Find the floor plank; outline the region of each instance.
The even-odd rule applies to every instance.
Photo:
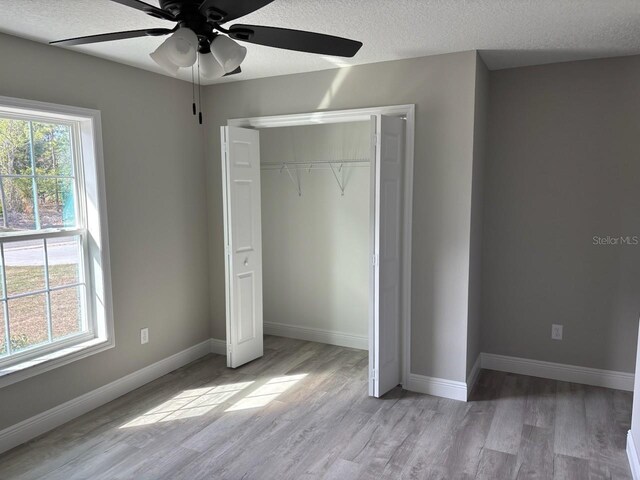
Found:
[[[553,480],[568,480],[589,479],[589,461],[584,459],[557,454],[554,459],[554,473]]]
[[[504,381],[499,395],[495,400],[495,412],[486,441],[486,447],[492,450],[501,452],[513,455],[517,454],[520,443],[526,398],[525,394],[529,378],[517,375],[509,374],[504,377]]]
[[[489,449],[485,448],[482,452],[477,472],[475,478],[479,480],[485,480],[508,479],[513,477],[513,473],[515,469],[517,460],[515,455]]]
[[[554,458],[553,451],[553,443],[554,437],[552,428],[537,427],[532,425],[525,424],[522,431],[521,442],[518,452],[516,473],[515,478],[518,480],[535,480],[553,478],[553,473]]]
[[[559,454],[567,456],[585,459],[589,459],[591,451],[587,434],[587,420],[585,408],[585,393],[589,388],[581,385],[559,382],[557,391],[554,451]]]

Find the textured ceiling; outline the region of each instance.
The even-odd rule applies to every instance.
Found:
[[[490,69],[495,69],[581,59],[636,54],[640,54],[640,0],[275,0],[272,4],[239,20],[240,22],[309,30],[357,39],[365,43],[354,59],[326,57],[247,44],[249,52],[242,66],[244,72],[225,81],[272,76],[390,60],[477,49]],[[123,30],[156,27],[172,27],[172,23],[152,18],[139,11],[105,0],[0,0],[0,31],[44,42],[64,38]],[[163,40],[148,37],[69,48],[74,50],[161,73],[147,55]],[[181,78],[190,79],[190,73],[185,70]],[[152,4],[157,5],[157,0],[148,0]]]

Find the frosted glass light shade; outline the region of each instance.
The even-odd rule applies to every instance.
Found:
[[[174,64],[180,67],[190,67],[195,63],[197,56],[198,38],[194,31],[187,28],[181,28],[173,34],[165,43],[168,43],[167,55]]]
[[[223,67],[215,58],[210,52],[205,54],[199,53],[199,71],[201,77],[207,80],[213,80],[222,77],[226,73]]]
[[[218,35],[213,41],[211,45],[211,50],[215,58],[224,69],[225,73],[229,73],[238,68],[246,56],[247,52],[247,49],[228,37],[223,35]]]
[[[187,28],[181,28],[170,37],[163,42],[150,56],[159,66],[172,75],[176,75],[180,67],[187,67],[191,66],[195,63],[197,56],[198,39],[196,34],[191,30]]]
[[[173,76],[177,75],[179,69],[180,68],[170,61],[163,48],[166,44],[164,42],[160,47],[150,54],[151,59],[168,73]]]

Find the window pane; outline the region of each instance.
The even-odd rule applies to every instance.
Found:
[[[82,332],[83,330],[83,323],[82,300],[84,292],[83,287],[74,287],[70,288],[58,290],[50,292],[50,302],[53,338],[55,339]]]
[[[44,244],[43,240],[30,240],[28,241],[12,242],[4,244],[4,252],[6,279],[7,283],[6,287],[8,296],[42,290],[45,288],[44,265]]]
[[[4,302],[0,302],[0,356],[5,355],[8,353],[6,346],[6,332],[5,325],[4,306]]]
[[[75,284],[81,281],[79,272],[80,272],[81,247],[79,235],[71,237],[51,238],[46,240],[47,244],[49,283],[49,287],[55,287]]]
[[[8,174],[12,175],[19,174],[32,174],[31,167],[31,162],[29,146],[29,122],[4,118],[0,118],[0,174]]]
[[[73,176],[72,150],[70,128],[65,125],[59,125],[34,122],[33,127],[34,155],[36,166],[36,175],[40,176],[45,175],[56,175]]]
[[[37,186],[38,202],[41,228],[72,227],[76,225],[74,185],[73,179],[37,178]]]
[[[35,221],[33,195],[33,182],[30,177],[12,178],[2,178],[2,199],[3,221],[5,229],[9,231],[22,230],[31,230],[35,229]]]
[[[8,300],[9,312],[9,317],[12,351],[18,351],[48,341],[48,333],[46,311],[46,299],[45,294],[40,294]]]

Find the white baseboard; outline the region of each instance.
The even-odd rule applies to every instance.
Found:
[[[408,384],[405,388],[410,391],[462,401],[467,401],[467,384],[464,382],[459,382],[440,378],[424,376],[416,374],[410,373],[408,379]]]
[[[492,354],[481,353],[481,368],[501,371],[569,382],[622,390],[633,391],[634,383],[634,374],[630,373],[605,370],[562,364],[529,359]]]
[[[271,322],[264,322],[264,333],[270,335],[281,336],[303,340],[359,349],[364,350],[368,350],[368,336],[360,336],[337,331],[318,329]]]
[[[222,355],[226,355],[226,341],[221,339],[211,338],[211,353]]]
[[[529,359],[485,353],[481,353],[474,364],[465,383],[446,379],[419,375],[410,373],[405,389],[412,391],[466,402],[477,380],[481,369],[487,369],[570,382],[629,391],[633,391],[634,383],[634,374],[630,373],[596,369]]]
[[[212,348],[212,340],[207,340],[132,373],[115,381],[87,393],[0,431],[0,453],[19,445],[119,397],[193,361],[210,353]]]
[[[467,400],[469,397],[471,392],[477,381],[481,368],[481,354],[479,354],[471,370],[467,379],[466,387],[467,395]]]
[[[626,451],[632,475],[633,480],[640,480],[640,462],[638,456],[637,450],[635,444],[631,431],[628,431],[627,438]]]

